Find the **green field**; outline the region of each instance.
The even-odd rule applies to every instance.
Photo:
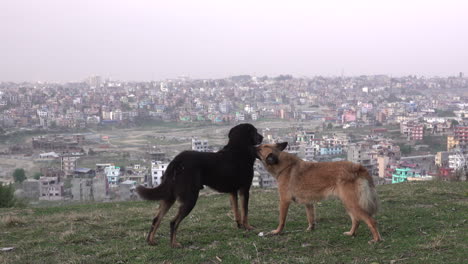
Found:
[[[434,181],[427,183],[408,183],[377,186],[382,206],[377,218],[384,242],[370,245],[366,242],[372,238],[365,224],[361,224],[356,237],[352,238],[342,235],[350,226],[350,221],[339,201],[329,200],[319,203],[317,210],[317,227],[315,231],[306,232],[307,223],[304,208],[299,205],[292,205],[284,234],[272,237],[259,237],[258,232],[268,232],[277,226],[277,190],[253,190],[251,197],[250,221],[256,228],[253,232],[235,229],[232,214],[229,209],[229,200],[227,195],[204,192],[192,213],[182,223],[179,230],[178,240],[184,247],[180,249],[169,248],[169,220],[176,213],[174,207],[165,219],[156,237],[158,246],[150,246],[145,243],[145,237],[150,225],[156,203],[146,202],[120,202],[48,207],[31,207],[19,209],[0,209],[0,248],[15,247],[12,251],[0,252],[0,263],[395,263],[465,263],[468,258],[468,183],[451,183]]]

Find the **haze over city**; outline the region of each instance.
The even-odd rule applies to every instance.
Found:
[[[454,76],[461,72],[468,72],[468,18],[466,14],[468,3],[464,1],[328,1],[297,1],[288,3],[276,1],[100,1],[9,0],[0,2],[0,81],[68,81],[81,80],[95,74],[119,80],[159,80],[183,75],[195,78],[219,78],[242,74],[275,76],[282,74],[291,74],[295,76],[338,76],[343,74],[348,76],[382,74],[394,76],[414,75],[433,76]]]

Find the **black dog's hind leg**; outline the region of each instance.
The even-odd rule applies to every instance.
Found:
[[[176,233],[179,225],[182,220],[191,212],[195,205],[198,198],[198,188],[197,191],[195,191],[188,197],[184,199],[179,198],[181,203],[178,213],[170,223],[170,225],[171,247],[176,248],[181,247],[180,243],[176,242]]]
[[[154,217],[152,225],[146,240],[149,245],[155,245],[156,243],[154,239],[155,234],[162,220],[165,215],[169,210],[171,208],[175,201],[175,199],[170,199],[172,200],[164,200],[160,201],[159,211],[158,214]]]

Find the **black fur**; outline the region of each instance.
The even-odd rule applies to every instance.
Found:
[[[171,245],[174,247],[178,245],[175,241],[175,233],[180,222],[188,215],[195,205],[198,198],[199,191],[205,185],[210,187],[220,192],[229,193],[236,199],[235,203],[237,208],[237,194],[240,194],[242,201],[242,208],[245,219],[242,224],[247,225],[247,219],[249,192],[253,177],[253,166],[256,156],[255,145],[260,144],[263,138],[252,124],[241,124],[232,128],[229,133],[229,142],[223,149],[215,153],[205,153],[193,151],[186,151],[182,152],[173,159],[169,165],[163,177],[163,182],[158,186],[154,188],[148,188],[141,186],[137,186],[137,192],[143,199],[150,200],[160,200],[168,204],[172,205],[174,200],[178,200],[181,204],[177,215],[171,222]],[[158,225],[154,228],[158,215],[153,222],[153,226],[148,237],[148,243],[153,244],[153,237]],[[239,219],[236,219],[239,226]]]

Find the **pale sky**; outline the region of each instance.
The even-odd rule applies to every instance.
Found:
[[[195,0],[189,1],[153,0],[0,0],[0,81],[80,81],[93,74],[120,80],[132,80],[145,81],[187,76],[194,78],[219,78],[242,74],[275,76],[281,74],[291,74],[295,76],[339,76],[343,69],[345,76],[383,74],[398,76],[411,74],[429,76],[453,76],[461,72],[468,74],[468,1],[370,0],[275,1],[243,0]]]

